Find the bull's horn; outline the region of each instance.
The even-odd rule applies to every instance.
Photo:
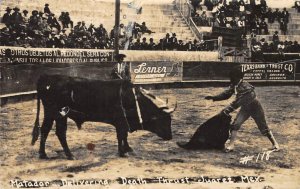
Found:
[[[166,113],[170,113],[169,114],[175,111],[177,107],[177,101],[174,108],[170,108],[164,109],[162,110]]]

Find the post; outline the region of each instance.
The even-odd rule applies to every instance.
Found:
[[[115,55],[119,54],[119,33],[120,17],[120,0],[116,0],[115,3],[115,24],[114,33],[115,37],[114,42],[114,49]]]

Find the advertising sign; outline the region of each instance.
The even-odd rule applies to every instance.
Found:
[[[242,72],[244,73],[244,79],[249,80],[294,80],[295,78],[295,64],[296,63],[293,62],[289,63],[249,63],[241,64],[242,68]]]
[[[164,62],[160,61],[162,62],[132,62],[131,65],[131,77],[133,82],[136,83],[141,83],[170,82],[182,81],[182,62]]]
[[[0,47],[0,56],[1,62],[5,62],[9,58],[15,61],[22,63],[74,63],[97,62],[106,62],[113,61],[113,51],[109,50],[87,49],[65,49],[39,48],[37,49],[33,48],[11,47]]]

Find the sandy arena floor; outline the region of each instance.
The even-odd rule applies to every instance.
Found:
[[[178,188],[228,188],[277,189],[281,188],[290,189],[300,188],[300,124],[300,88],[296,86],[275,87],[257,87],[256,91],[265,109],[269,125],[282,148],[280,152],[271,153],[268,160],[264,159],[256,161],[257,156],[271,146],[268,140],[260,134],[253,120],[248,120],[240,130],[235,151],[228,154],[216,150],[206,151],[190,151],[179,148],[176,144],[177,141],[188,140],[201,123],[217,113],[232,100],[213,102],[204,100],[204,96],[220,92],[223,88],[173,89],[151,91],[163,98],[176,97],[178,104],[178,108],[173,114],[173,139],[169,141],[163,141],[154,134],[144,131],[140,131],[129,134],[128,140],[134,152],[129,154],[127,158],[118,158],[116,135],[114,127],[101,123],[85,123],[82,130],[78,130],[73,122],[69,121],[67,136],[70,148],[77,159],[72,161],[66,159],[55,133],[55,126],[50,133],[47,141],[46,148],[50,160],[38,160],[38,143],[34,146],[30,146],[32,130],[36,112],[36,100],[1,107],[0,116],[0,139],[1,145],[0,158],[1,162],[0,189],[17,188],[16,181],[13,186],[10,181],[22,180],[41,181],[52,181],[52,185],[46,188]],[[205,183],[201,176],[206,176],[211,178],[232,177],[244,178],[244,182],[232,183]],[[142,184],[143,179],[147,182],[146,178],[164,180],[160,177],[168,178],[170,182],[181,182],[176,184]],[[134,185],[122,185],[125,179],[118,181],[119,177],[135,178]],[[245,164],[240,163],[240,158],[254,155],[254,159]],[[69,179],[69,186],[65,185],[60,187],[55,184]],[[89,143],[95,144],[95,150],[89,151],[85,146]],[[93,183],[82,185],[78,185],[82,179],[93,181]],[[247,176],[256,176],[246,184]],[[199,182],[191,183],[192,179]],[[104,183],[99,184],[100,180]]]

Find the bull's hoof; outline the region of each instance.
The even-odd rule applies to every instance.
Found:
[[[70,160],[76,160],[76,159],[73,155],[71,156],[67,156],[67,159]]]
[[[126,149],[125,147],[125,153],[128,152],[133,152],[133,149],[131,147],[127,147]]]
[[[188,142],[179,141],[181,142],[176,142],[176,144],[180,147],[185,149],[189,149],[189,147]]]
[[[40,154],[39,157],[39,159],[49,159],[49,157],[45,154]]]
[[[73,154],[69,153],[66,154],[68,160],[75,160],[76,159]]]
[[[127,157],[125,153],[123,152],[119,152],[119,157],[123,157],[121,158]]]

